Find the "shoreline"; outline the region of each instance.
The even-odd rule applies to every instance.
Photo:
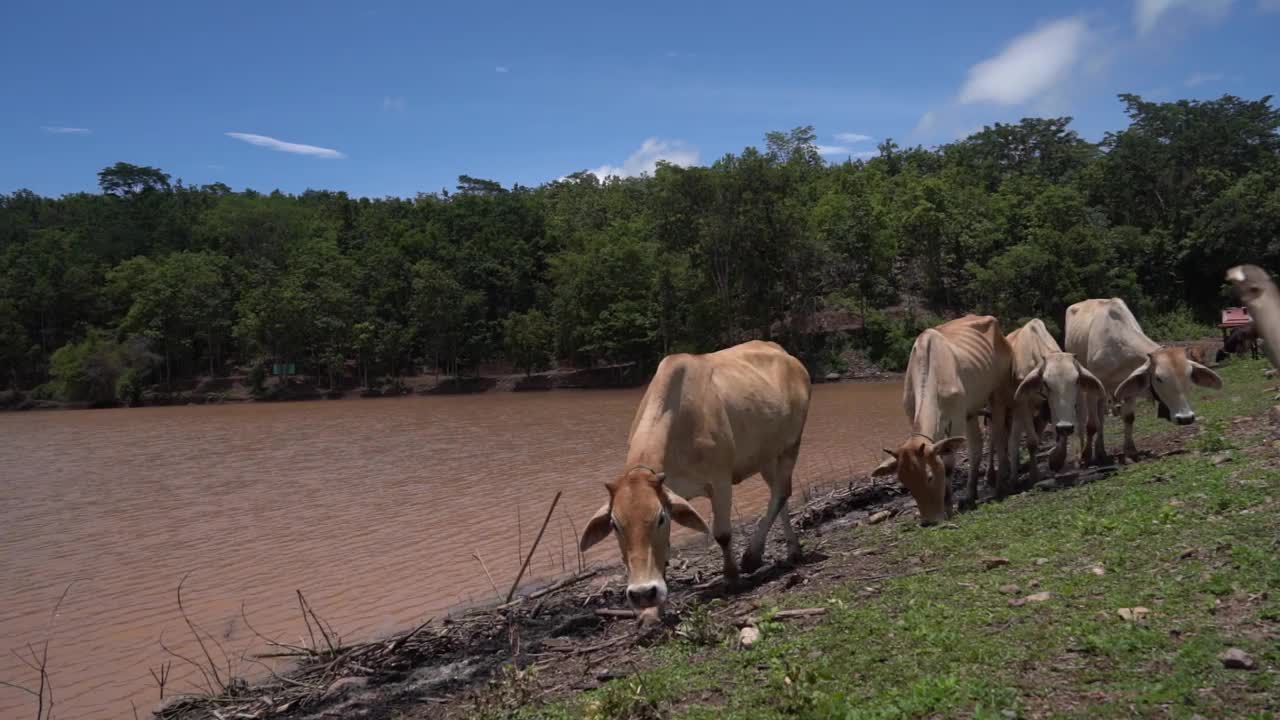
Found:
[[[66,401],[31,398],[32,390],[0,391],[0,412],[115,409],[143,407],[197,406],[250,403],[264,403],[367,400],[421,396],[468,395],[499,393],[528,393],[630,389],[644,387],[649,377],[635,378],[624,365],[599,368],[549,371],[526,376],[522,374],[487,375],[458,378],[450,376],[411,376],[400,378],[399,384],[376,387],[342,387],[335,389],[322,388],[307,379],[296,378],[287,385],[272,383],[263,394],[252,393],[243,375],[189,381],[183,384],[187,389],[164,391],[155,386],[145,392],[141,403],[134,405],[97,403],[86,401]],[[830,374],[812,378],[812,385],[901,381],[904,373],[874,371],[867,373]]]

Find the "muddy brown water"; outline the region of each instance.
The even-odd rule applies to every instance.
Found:
[[[48,666],[58,718],[109,718],[147,716],[159,697],[148,670],[173,660],[169,694],[203,683],[184,662],[167,655],[160,642],[193,660],[199,653],[178,611],[174,589],[188,571],[183,597],[189,616],[217,642],[209,644],[216,661],[228,656],[236,673],[254,678],[265,671],[239,658],[264,647],[242,620],[241,604],[257,632],[295,644],[306,634],[297,606],[297,589],[346,640],[367,639],[405,628],[462,603],[491,599],[494,592],[472,553],[479,553],[505,594],[556,490],[565,493],[527,574],[534,581],[577,569],[573,533],[607,497],[601,484],[623,469],[627,430],[641,390],[514,394],[7,414],[0,421],[0,681],[36,686],[39,678],[11,653],[50,639]],[[796,504],[808,488],[817,488],[875,466],[881,446],[896,444],[906,430],[898,382],[816,385],[797,472]],[[756,476],[735,488],[735,507],[743,521],[754,517],[768,500],[764,483]],[[0,685],[0,718],[34,717],[33,697]],[[616,543],[605,541],[588,553],[587,563],[617,561]],[[68,582],[72,584],[56,618],[50,612]]]

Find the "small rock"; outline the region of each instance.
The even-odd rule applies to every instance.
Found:
[[[1224,667],[1230,669],[1255,670],[1256,664],[1252,657],[1239,648],[1230,648],[1218,656]]]
[[[1010,559],[1003,557],[988,557],[983,560],[984,569],[989,570],[1002,566],[1010,565]]]
[[[1039,592],[1020,598],[1009,599],[1009,606],[1016,607],[1031,603],[1040,603],[1049,600],[1053,595],[1048,592]]]
[[[760,640],[760,633],[757,628],[748,626],[741,629],[739,633],[738,642],[739,646],[744,649],[749,649]]]
[[[1039,558],[1034,562],[1038,566],[1042,566],[1048,564],[1049,560],[1046,558]]]
[[[1059,486],[1056,479],[1052,478],[1040,481],[1034,484],[1034,489],[1038,491],[1047,492],[1057,490]]]
[[[344,677],[336,680],[328,686],[324,694],[324,698],[334,698],[342,695],[350,691],[365,687],[368,683],[368,678],[364,677]]]
[[[1020,591],[1020,587],[1017,585],[1010,584],[1008,585],[1004,585],[999,588],[999,592],[1003,594],[1012,595],[1017,595]]]
[[[830,372],[825,377],[826,382],[835,382],[841,380],[841,374],[834,372]]]
[[[1028,587],[1033,589],[1040,587],[1040,581],[1033,579],[1028,583]]]
[[[1278,371],[1274,368],[1265,369],[1263,374],[1265,378],[1271,378],[1276,376]]]
[[[615,670],[605,669],[596,673],[595,678],[597,681],[602,683],[621,678],[626,677],[626,673]]]
[[[1001,711],[1001,716],[1010,720],[1016,720],[1018,716],[1016,710],[1007,709]]]
[[[1179,554],[1179,559],[1188,559],[1195,556],[1197,553],[1197,548],[1188,548]]]
[[[1216,466],[1224,464],[1232,461],[1231,453],[1219,453],[1211,456],[1211,463]]]
[[[868,524],[877,524],[889,518],[892,513],[886,509],[872,514],[868,519]]]
[[[1105,576],[1106,572],[1105,568],[1100,565],[1094,565],[1089,568],[1089,570],[1093,575],[1101,577],[1101,576]]]
[[[1131,608],[1121,608],[1117,610],[1117,614],[1123,619],[1129,622],[1136,622],[1144,619],[1150,612],[1148,608],[1139,606]]]
[[[1268,413],[1268,419],[1273,424],[1280,424],[1280,405],[1276,405],[1271,408]]]

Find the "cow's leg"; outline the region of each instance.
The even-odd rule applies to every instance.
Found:
[[[1018,480],[1019,466],[1019,442],[1025,440],[1029,453],[1029,462],[1030,484],[1038,483],[1040,479],[1038,469],[1037,453],[1039,446],[1039,436],[1035,430],[1035,421],[1031,407],[1024,403],[1014,406],[1014,430],[1008,441],[1010,449],[1010,466],[1012,485],[1016,490],[1019,486]]]
[[[1098,397],[1094,405],[1094,425],[1093,430],[1096,432],[1092,446],[1091,462],[1099,466],[1107,464],[1107,456],[1105,436],[1105,423],[1107,415],[1107,397]]]
[[[1018,469],[1016,461],[1011,467],[1008,461],[1009,455],[1007,448],[1011,442],[1010,438],[1013,418],[1010,406],[1002,401],[992,401],[992,407],[993,423],[994,431],[990,440],[1001,452],[996,454],[1000,465],[997,474],[996,491],[997,497],[1002,499],[1008,495],[1018,476]]]
[[[996,451],[996,444],[990,441],[994,436],[994,420],[992,416],[988,416],[986,422],[986,440],[988,441],[986,457],[987,464],[986,469],[986,479],[989,484],[993,486],[997,483],[996,467],[997,467],[995,455]]]
[[[799,561],[803,555],[798,536],[791,524],[788,509],[788,502],[792,489],[792,476],[799,448],[798,444],[785,452],[775,461],[767,465],[760,471],[770,490],[770,501],[765,514],[758,524],[749,546],[742,559],[741,567],[744,572],[752,572],[760,566],[768,533],[773,523],[780,515],[784,534],[788,545],[788,561],[795,563]]]
[[[731,585],[738,579],[738,568],[732,553],[732,508],[731,499],[732,483],[731,479],[727,478],[721,483],[713,483],[711,489],[712,517],[712,535],[721,548],[723,556],[723,570],[726,584]]]
[[[979,468],[983,454],[983,436],[978,417],[976,416],[966,422],[966,439],[969,450],[969,470],[966,495],[960,502],[961,510],[967,510],[977,508]],[[948,478],[948,486],[951,480]]]
[[[1133,433],[1135,418],[1135,411],[1136,399],[1132,397],[1123,402],[1122,412],[1124,427],[1124,453],[1129,459],[1137,460],[1137,449],[1133,437]]]

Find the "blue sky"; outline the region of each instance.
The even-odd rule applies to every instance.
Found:
[[[26,188],[48,195],[95,189],[96,171],[117,161],[157,166],[190,184],[222,181],[234,187],[296,192],[319,187],[368,196],[405,195],[453,187],[459,173],[531,186],[585,168],[630,175],[650,168],[657,159],[704,164],[760,141],[765,131],[813,123],[830,160],[870,152],[883,137],[926,146],[947,142],[989,123],[1034,115],[1074,115],[1078,131],[1092,139],[1125,123],[1117,92],[1134,92],[1153,99],[1212,98],[1227,92],[1253,98],[1280,90],[1280,0],[1116,0],[1105,2],[982,0],[971,2],[685,2],[448,3],[219,2],[19,2],[6,5],[0,38],[0,193]]]

